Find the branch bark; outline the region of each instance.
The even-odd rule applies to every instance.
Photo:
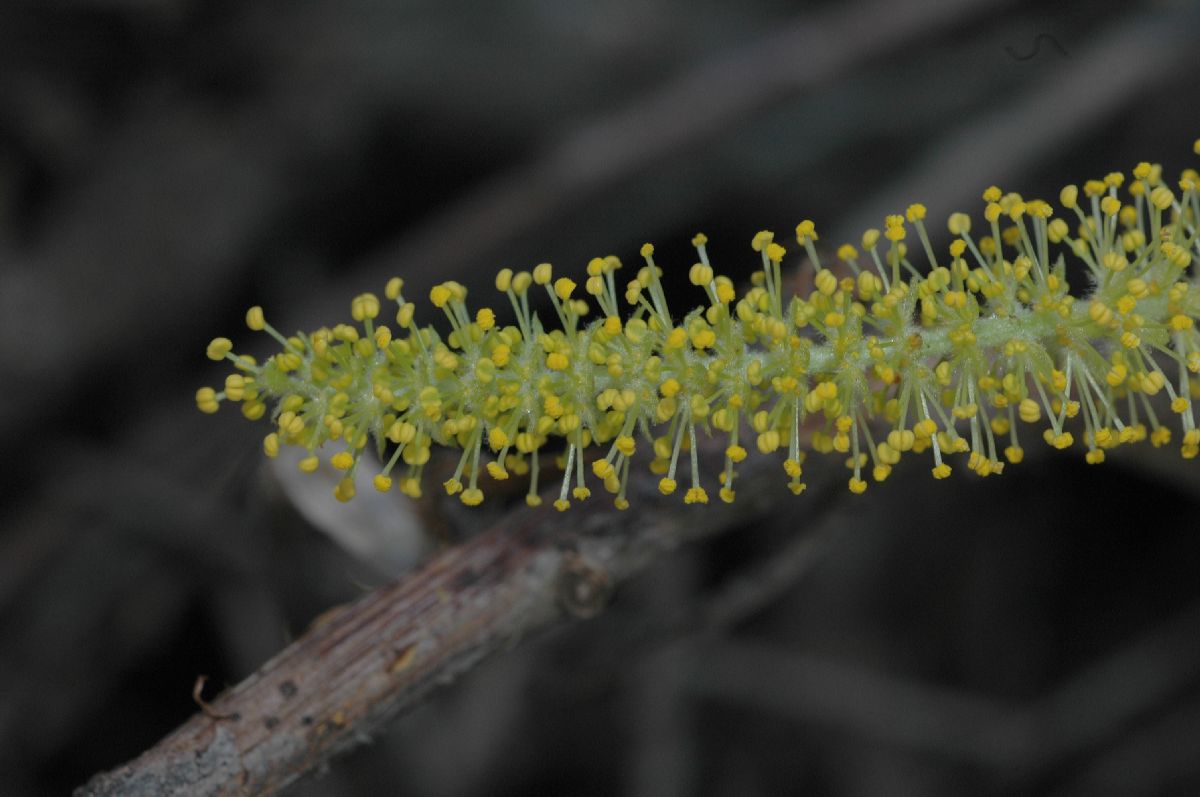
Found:
[[[586,502],[564,514],[547,507],[517,510],[472,540],[441,553],[405,579],[319,617],[305,635],[133,761],[94,778],[74,793],[78,796],[274,794],[339,753],[357,746],[436,688],[448,684],[494,653],[512,647],[527,635],[564,620],[587,618],[602,610],[613,587],[679,544],[747,524],[765,515],[777,501],[791,497],[767,463],[745,463],[735,505],[683,506],[678,496],[660,497],[649,474],[631,483],[634,512],[623,514],[601,499]]]

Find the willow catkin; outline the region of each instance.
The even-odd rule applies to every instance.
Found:
[[[1200,453],[1193,401],[1200,397],[1200,287],[1193,267],[1200,207],[1197,172],[1185,170],[1175,192],[1162,181],[1159,167],[1140,162],[1128,181],[1120,172],[1061,190],[1062,219],[1048,202],[987,188],[983,235],[973,235],[971,217],[954,212],[947,223],[953,239],[945,253],[934,252],[919,203],[862,235],[861,249],[843,244],[835,268],[821,264],[812,221],[800,222],[795,237],[816,277],[808,296],[784,296],[782,274],[789,255],[769,231],[753,236],[761,267],[744,294],[712,268],[702,233],[693,239],[697,260],[687,274],[706,300],[681,316],[672,314],[650,243],[634,278],[617,287],[621,262],[613,255],[588,262],[584,288],[544,263],[529,271],[500,270],[495,286],[513,307],[515,326],[499,327],[492,308],[468,311],[465,288],[452,280],[433,287],[428,299],[450,322],[447,336],[421,324],[397,277],[384,290],[395,326],[379,323],[384,306],[373,293],[353,298],[350,323],[285,337],[268,324],[258,306],[246,313],[248,327],[274,335],[282,349],[262,363],[234,354],[228,338],[213,340],[207,355],[234,363],[221,391],[203,387],[195,396],[200,410],[214,413],[223,400],[241,402],[245,417],[257,421],[274,402],[264,451],[273,457],[283,444],[303,447],[302,471],[315,471],[322,453],[345,475],[334,491],[341,501],[354,497],[357,464],[371,438],[386,464],[373,486],[420,496],[421,473],[434,444],[462,450],[458,466],[444,488],[470,506],[483,501],[482,480],[529,474],[528,503],[538,504],[539,453],[555,437],[565,446],[557,508],[590,497],[588,469],[624,509],[630,464],[641,448],[665,495],[676,491],[682,456],[690,458],[685,503],[709,501],[696,456],[698,434],[726,436],[719,497],[734,501],[736,466],[749,452],[782,452],[787,485],[796,494],[804,490],[800,428],[812,424],[808,447],[845,458],[852,493],[865,492],[867,475],[881,482],[905,454],[930,453],[932,476],[946,479],[957,454],[980,477],[1023,459],[1022,424],[1037,426],[1044,441],[1059,450],[1082,445],[1088,463],[1102,463],[1107,449],[1144,440],[1164,446],[1178,429],[1184,459]],[[545,289],[555,314],[549,328],[530,307],[530,291]],[[1066,278],[1068,261],[1077,263],[1086,280],[1072,293]],[[914,229],[926,266],[914,266],[908,241]]]

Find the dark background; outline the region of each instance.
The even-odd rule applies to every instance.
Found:
[[[743,276],[754,264],[750,236],[812,217],[830,251],[914,200],[927,203],[937,231],[951,210],[978,210],[987,184],[1054,199],[1060,186],[1153,159],[1173,181],[1199,132],[1200,21],[1193,2],[831,2],[628,0],[607,3],[140,0],[8,0],[0,6],[0,784],[4,795],[58,794],[137,754],[196,710],[190,694],[197,674],[209,675],[208,696],[248,675],[324,610],[394,576],[422,554],[483,526],[492,513],[369,499],[330,510],[327,485],[263,463],[256,429],[228,408],[214,418],[196,412],[191,394],[224,373],[203,357],[207,340],[223,333],[249,353],[268,350],[240,321],[255,302],[285,331],[345,320],[350,297],[401,273],[416,296],[450,275],[486,295],[496,268],[550,261],[567,273],[610,251],[633,263],[641,241],[652,240],[682,294],[691,234],[706,231],[718,269]],[[293,794],[680,794],[1200,794],[1200,481],[1196,464],[1147,446],[1090,469],[1079,452],[1030,452],[1029,462],[983,482],[959,468],[949,483],[934,483],[923,463],[908,462],[860,499],[847,491],[789,499],[773,520],[679,552],[621,590],[602,618],[541,636],[489,663]]]

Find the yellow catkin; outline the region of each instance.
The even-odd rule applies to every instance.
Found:
[[[283,348],[262,363],[235,353],[229,338],[213,338],[205,353],[234,371],[194,395],[197,407],[208,414],[233,401],[250,420],[269,416],[275,428],[262,442],[267,457],[289,444],[306,450],[299,469],[314,472],[324,458],[341,476],[334,493],[340,501],[353,499],[359,459],[373,456],[377,437],[386,464],[373,486],[420,497],[420,476],[435,446],[461,449],[460,465],[444,487],[470,507],[484,501],[484,483],[547,470],[543,446],[563,451],[556,508],[590,498],[589,479],[597,479],[624,509],[631,467],[650,467],[664,496],[681,492],[685,504],[705,504],[713,486],[722,501],[735,501],[736,466],[754,451],[781,457],[789,491],[801,493],[806,451],[836,454],[849,467],[851,493],[867,491],[863,470],[882,483],[904,457],[926,456],[935,479],[950,479],[960,457],[968,473],[986,477],[1022,461],[1030,423],[1055,450],[1082,446],[1087,463],[1102,464],[1109,449],[1147,439],[1157,447],[1177,441],[1184,461],[1200,458],[1196,405],[1200,400],[1200,290],[1194,266],[1200,247],[1191,231],[1200,212],[1195,169],[1168,187],[1157,165],[1142,162],[1126,177],[1116,172],[1061,189],[1056,206],[991,187],[985,191],[981,234],[972,234],[972,217],[957,211],[945,222],[950,259],[935,256],[926,207],[916,202],[837,250],[837,260],[821,264],[815,223],[806,219],[796,226],[797,254],[790,254],[771,231],[759,231],[750,242],[764,264],[743,292],[713,268],[702,233],[692,239],[696,255],[681,265],[700,305],[666,293],[664,272],[678,267],[656,262],[654,245],[642,245],[634,274],[618,280],[622,260],[610,254],[587,262],[584,291],[545,262],[527,271],[500,270],[494,282],[503,300],[470,313],[464,285],[450,280],[430,288],[431,319],[403,297],[403,280],[389,279],[382,294],[398,327],[376,324],[384,305],[374,293],[359,293],[350,303],[352,321],[284,339],[256,305],[246,313],[246,326],[273,335]],[[716,474],[699,473],[696,437],[704,433],[724,434],[724,468]],[[528,290],[544,285],[561,324],[544,324],[529,307]],[[1086,289],[1072,293],[1058,259],[1087,274]],[[1129,413],[1146,401],[1162,405],[1153,416]],[[812,286],[790,297],[787,284]],[[538,506],[543,498],[531,490],[526,502]]]

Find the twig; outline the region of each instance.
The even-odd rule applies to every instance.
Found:
[[[443,552],[404,580],[323,615],[304,636],[132,762],[90,780],[76,795],[195,795],[274,794],[340,752],[355,747],[437,687],[449,683],[493,653],[510,647],[531,633],[564,619],[588,617],[600,610],[611,589],[663,553],[687,541],[753,522],[790,494],[755,466],[744,468],[737,504],[684,509],[677,498],[658,497],[649,475],[634,482],[637,515],[618,512],[601,499],[586,502],[564,515],[547,508],[516,511],[473,540]]]

